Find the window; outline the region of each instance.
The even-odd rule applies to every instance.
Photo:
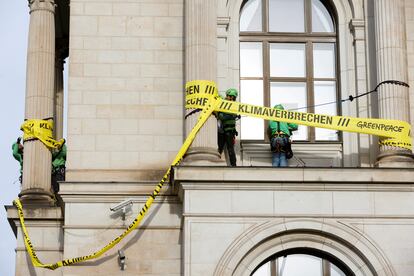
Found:
[[[251,275],[252,276],[301,276],[305,275],[310,276],[340,276],[353,275],[353,273],[349,271],[349,269],[341,264],[337,265],[322,256],[311,255],[313,254],[298,253],[284,254],[269,258],[255,269]]]
[[[323,103],[334,102],[338,99],[337,60],[337,38],[334,20],[324,1],[318,0],[246,0],[241,9],[240,20],[240,102],[271,107],[280,103],[287,109],[305,112],[335,115],[339,114],[339,106],[335,104],[316,106]],[[333,130],[313,128],[299,125],[299,130],[293,133],[292,139],[305,142],[332,141],[338,141],[339,137],[337,132]],[[265,140],[267,123],[260,119],[244,117],[241,121],[241,139],[246,140]]]

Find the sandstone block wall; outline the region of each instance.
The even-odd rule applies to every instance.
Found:
[[[68,149],[67,180],[82,180],[123,180],[127,181],[158,178],[162,172],[166,169],[181,145],[183,138],[183,0],[126,1],[96,1],[76,0],[71,2],[68,113]]]

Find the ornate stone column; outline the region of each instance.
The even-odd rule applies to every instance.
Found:
[[[217,0],[185,0],[185,77],[186,81],[199,79],[216,81],[217,75]],[[214,117],[210,117],[198,134],[186,156],[185,161],[192,164],[207,165],[220,161],[217,149],[217,122]],[[186,119],[186,134],[187,136],[197,121],[199,113],[196,113]]]
[[[376,55],[377,59],[377,81],[380,82],[386,80],[400,80],[408,83],[407,58],[405,35],[406,37],[405,23],[404,0],[374,0],[375,14]],[[380,118],[400,120],[410,122],[409,111],[409,89],[406,87],[390,84],[380,86],[378,93]],[[377,165],[381,167],[414,167],[412,151],[390,146],[381,146],[378,158]]]
[[[29,0],[30,14],[30,20],[28,46],[26,90],[25,115],[25,119],[40,119],[53,118],[54,102],[54,85],[55,63],[55,20],[54,16],[55,6],[54,0]],[[52,198],[51,187],[51,152],[38,140],[24,142],[24,152],[23,173],[22,190],[19,196],[25,201],[32,202],[41,202],[50,203]]]
[[[64,90],[63,73],[63,69],[64,61],[62,55],[56,55],[55,66],[55,84],[54,88],[55,92],[54,103],[54,136],[56,140],[63,138],[63,130],[64,108]]]

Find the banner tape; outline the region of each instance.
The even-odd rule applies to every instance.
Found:
[[[171,168],[179,164],[193,141],[196,135],[212,113],[216,111],[251,116],[269,120],[274,120],[316,127],[376,135],[381,136],[381,144],[406,148],[411,150],[410,125],[406,122],[395,120],[371,119],[365,119],[341,116],[336,116],[281,110],[259,106],[224,100],[219,97],[215,83],[211,81],[199,80],[191,81],[186,84],[186,109],[203,109],[195,126],[187,137],[176,156],[172,162],[170,167],[147,200],[139,213],[126,230],[102,248],[88,255],[67,259],[51,264],[43,264],[38,258],[25,226],[22,204],[18,198],[12,202],[17,208],[19,217],[21,224],[25,245],[34,266],[54,270],[63,266],[67,266],[97,258],[99,257],[117,244],[139,225],[154,201],[160,192],[165,182],[168,178],[171,172]]]
[[[50,149],[54,149],[59,148],[64,144],[64,138],[57,141],[53,138],[53,120],[47,120],[31,119],[27,120],[22,124],[20,129],[24,132],[23,141],[28,141],[36,139],[40,140],[44,145]]]
[[[411,150],[410,124],[404,121],[366,118],[358,118],[343,116],[333,116],[329,115],[283,110],[231,101],[219,99],[220,103],[218,107],[215,111],[249,116],[263,119],[304,125],[313,127],[375,135],[380,137],[380,144],[404,148]],[[209,86],[201,81],[194,81],[186,84],[186,109],[203,109],[205,105],[211,97]]]
[[[194,127],[184,142],[175,158],[172,162],[170,167],[164,175],[161,181],[157,185],[150,196],[148,198],[141,210],[137,216],[124,232],[111,241],[106,245],[100,249],[88,255],[67,259],[51,264],[43,264],[38,258],[25,226],[22,205],[19,199],[15,199],[13,203],[17,208],[23,234],[26,249],[30,256],[32,262],[35,267],[38,267],[53,270],[63,266],[67,266],[97,258],[112,248],[117,244],[139,225],[154,201],[160,192],[165,182],[168,178],[171,172],[171,167],[178,165],[187,151],[198,132],[213,112],[217,107],[218,101],[213,101],[217,95],[211,98],[212,100],[203,111]]]

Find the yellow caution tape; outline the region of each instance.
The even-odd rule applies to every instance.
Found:
[[[334,116],[323,114],[318,114],[283,110],[231,101],[223,100],[219,99],[220,103],[218,107],[215,111],[250,116],[269,120],[278,121],[303,125],[314,127],[375,135],[380,137],[380,144],[404,148],[411,150],[410,124],[406,122],[397,120],[376,119],[366,118],[358,118],[343,116]],[[202,82],[189,82],[186,86],[186,109],[203,109],[206,103],[210,97],[210,93],[206,92],[206,85],[203,85]]]
[[[366,119],[299,112],[289,111],[246,104],[221,99],[218,95],[215,83],[211,81],[197,80],[186,83],[186,109],[202,109],[202,113],[199,118],[196,124],[186,139],[172,163],[160,182],[157,185],[137,216],[124,232],[111,241],[105,246],[89,255],[67,259],[51,264],[43,264],[38,258],[29,237],[24,221],[22,206],[19,199],[14,200],[13,203],[18,209],[18,213],[22,228],[25,245],[34,266],[54,270],[59,267],[66,266],[97,258],[116,245],[126,236],[139,225],[157,196],[160,192],[171,171],[171,167],[178,165],[182,159],[200,129],[214,111],[251,116],[269,120],[273,120],[310,126],[315,127],[370,134],[382,137],[381,143],[387,145],[402,147],[411,150],[410,125],[406,122],[394,120],[372,119]]]
[[[50,149],[54,149],[59,148],[63,145],[64,139],[57,141],[53,138],[53,121],[48,120],[30,119],[32,120],[27,120],[21,125],[21,129],[24,133],[23,140],[26,141],[37,139],[43,142],[44,145]]]
[[[218,96],[216,93],[203,111],[194,127],[184,142],[175,158],[171,164],[171,166],[167,171],[160,182],[157,185],[152,193],[149,197],[139,213],[132,223],[128,226],[126,230],[102,248],[88,255],[67,259],[51,264],[43,264],[38,258],[29,237],[27,230],[25,226],[22,205],[19,199],[14,200],[13,204],[17,207],[23,233],[23,236],[27,252],[28,252],[34,266],[54,270],[63,266],[67,266],[78,263],[97,258],[116,245],[140,224],[155,199],[160,192],[171,171],[171,167],[178,165],[187,151],[199,130],[217,107],[218,101],[214,101]]]

